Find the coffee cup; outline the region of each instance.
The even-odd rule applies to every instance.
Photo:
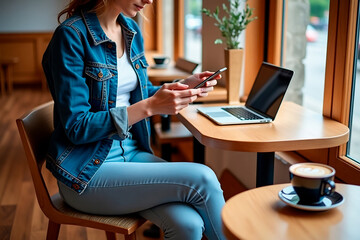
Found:
[[[154,56],[153,59],[156,65],[165,65],[169,63],[170,62],[170,58],[166,56]]]
[[[335,173],[335,169],[329,166],[324,164],[314,163],[299,163],[293,165],[289,168],[291,183],[300,200],[299,203],[308,204],[313,204],[321,202],[325,196],[332,194],[335,190],[335,185],[334,181]]]

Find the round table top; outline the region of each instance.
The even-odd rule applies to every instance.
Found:
[[[257,188],[243,192],[229,199],[226,203],[222,211],[223,227],[225,234],[228,239],[284,239],[288,240],[295,239],[360,239],[360,229],[359,225],[360,209],[360,186],[336,183],[336,192],[340,193],[345,199],[344,203],[336,208],[323,211],[307,211],[298,209],[288,206],[279,199],[278,192],[291,184],[283,184],[273,185]]]

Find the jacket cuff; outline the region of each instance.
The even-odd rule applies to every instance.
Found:
[[[110,113],[112,117],[113,121],[119,136],[122,140],[126,139],[129,135],[130,126],[129,128],[128,123],[127,107],[123,106],[121,107],[110,108]]]

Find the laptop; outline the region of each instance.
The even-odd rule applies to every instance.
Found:
[[[220,125],[248,124],[253,123],[265,123],[272,122],[275,118],[293,75],[293,71],[288,69],[283,68],[264,62],[263,62],[258,73],[251,90],[246,102],[245,105],[220,106],[214,107],[197,107],[198,112],[204,115],[216,123]]]

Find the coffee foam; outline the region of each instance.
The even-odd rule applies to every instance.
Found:
[[[333,172],[332,171],[332,170],[326,167],[321,166],[317,165],[307,164],[303,164],[305,165],[300,165],[295,168],[292,170],[293,174],[302,175],[302,176],[311,177],[318,177],[327,175]]]

